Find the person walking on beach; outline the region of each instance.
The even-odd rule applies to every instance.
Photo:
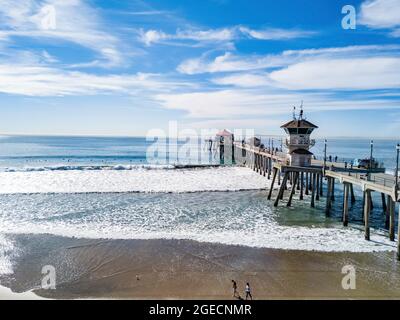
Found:
[[[239,297],[239,295],[237,289],[237,285],[236,281],[232,280],[233,298],[234,297]]]
[[[247,281],[245,288],[246,297],[244,298],[247,300],[249,296],[250,300],[252,300],[251,289],[249,284]]]

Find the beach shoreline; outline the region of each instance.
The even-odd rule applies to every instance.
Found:
[[[40,269],[45,265],[51,265],[55,267],[57,278],[56,290],[35,289],[34,293],[41,297],[57,299],[92,299],[209,299],[218,300],[233,299],[231,292],[231,279],[237,280],[239,292],[243,297],[245,283],[250,282],[255,299],[400,299],[400,264],[395,258],[395,252],[356,253],[342,252],[323,252],[271,249],[198,242],[190,240],[94,240],[62,237],[47,235],[18,235],[17,239],[18,245],[24,247],[24,253],[14,261],[14,274],[0,276],[0,284],[9,288],[14,292],[25,292],[38,287],[43,276]],[[346,290],[342,289],[342,268],[347,265],[355,266],[356,274],[356,290]],[[25,296],[28,300],[34,296]]]

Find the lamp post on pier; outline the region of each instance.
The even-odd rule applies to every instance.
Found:
[[[324,177],[325,175],[326,168],[327,152],[327,141],[325,138],[324,143],[324,159],[323,172]]]
[[[397,144],[396,149],[397,153],[396,160],[395,182],[395,194],[396,198],[395,200],[396,202],[398,198],[399,184],[398,186],[399,180],[399,158],[400,148],[400,144]],[[397,258],[400,262],[400,226],[398,226],[398,243],[397,254]],[[399,215],[400,217],[400,212]]]
[[[398,192],[399,186],[398,187],[399,180],[399,160],[400,148],[400,144],[397,144],[396,149],[397,153],[396,160],[396,164],[395,179],[395,183],[396,197]]]
[[[373,148],[374,144],[373,140],[371,140],[370,145],[370,154],[369,169],[368,180],[372,179],[371,178],[372,167],[373,153]]]

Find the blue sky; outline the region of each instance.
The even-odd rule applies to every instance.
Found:
[[[0,133],[37,134],[145,135],[151,128],[168,128],[168,121],[178,121],[179,128],[249,128],[260,134],[281,134],[280,124],[290,119],[293,105],[299,105],[303,100],[307,118],[320,126],[316,134],[322,136],[399,137],[400,126],[400,0],[331,1],[303,0],[264,1],[220,0],[119,1],[81,0],[20,0],[0,0]],[[342,29],[342,7],[350,4],[356,9],[356,29]]]

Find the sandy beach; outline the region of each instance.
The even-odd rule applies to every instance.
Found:
[[[394,257],[395,253],[384,252],[370,253],[333,253],[287,250],[265,249],[204,243],[187,240],[93,240],[68,238],[45,235],[19,235],[16,240],[25,248],[24,253],[15,262],[13,276],[1,276],[1,285],[11,288],[15,292],[24,292],[39,286],[42,278],[41,269],[43,265],[52,265],[56,268],[57,286],[55,290],[35,289],[35,293],[42,297],[68,299],[89,298],[144,299],[233,299],[231,295],[231,278],[238,282],[239,293],[243,296],[245,283],[251,283],[254,299],[400,299],[400,265]],[[356,270],[356,290],[343,290],[341,283],[344,276],[341,272],[344,265],[353,265]]]

